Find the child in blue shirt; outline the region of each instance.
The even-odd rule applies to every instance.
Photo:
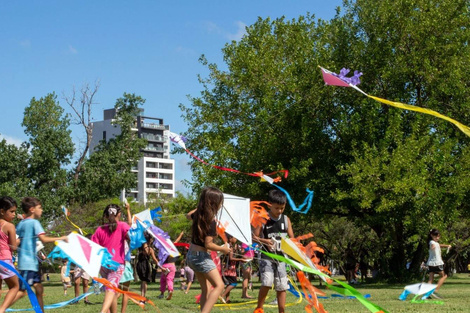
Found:
[[[27,281],[29,285],[34,287],[37,298],[43,312],[44,312],[43,295],[43,286],[41,283],[41,274],[39,271],[39,262],[36,253],[36,241],[39,239],[43,243],[50,243],[59,240],[69,241],[66,236],[60,237],[47,237],[43,228],[38,220],[42,215],[43,210],[41,203],[37,198],[31,197],[26,197],[21,201],[21,206],[25,214],[25,218],[17,225],[16,232],[19,238],[18,263],[18,269],[22,277]],[[26,295],[24,283],[20,282],[20,291],[17,295],[15,301]]]

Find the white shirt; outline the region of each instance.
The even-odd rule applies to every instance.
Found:
[[[441,256],[441,249],[439,243],[433,240],[432,239],[429,243],[429,257],[427,263],[428,266],[439,266],[444,264],[444,263]],[[434,249],[432,248],[434,245]]]

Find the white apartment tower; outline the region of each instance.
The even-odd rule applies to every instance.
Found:
[[[137,189],[126,191],[126,197],[131,197],[136,201],[146,204],[149,200],[162,197],[175,197],[175,160],[170,158],[170,152],[169,125],[164,125],[163,119],[143,116],[143,109],[136,118],[135,130],[140,138],[145,138],[148,142],[147,146],[142,149],[143,156],[139,161],[137,166],[132,170],[135,172],[137,181]],[[93,132],[90,153],[92,153],[101,140],[108,140],[120,134],[120,127],[112,124],[114,118],[116,113],[116,109],[106,109],[104,113],[103,121],[98,121],[93,123]]]

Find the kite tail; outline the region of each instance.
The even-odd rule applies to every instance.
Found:
[[[86,235],[88,234],[84,231],[82,231],[82,229],[71,221],[67,215],[66,214],[66,219],[76,228],[79,230],[80,234],[85,236]]]
[[[251,201],[250,204],[250,224],[255,228],[257,228],[263,226],[269,219],[269,215],[266,210],[261,204],[265,204],[269,206],[271,205],[267,202],[263,201]]]
[[[314,191],[310,190],[311,189],[306,188],[307,195],[302,204],[297,207],[289,194],[286,190],[279,186],[275,184],[271,184],[280,190],[286,195],[288,203],[294,211],[299,213],[306,214],[309,210],[311,208],[312,202],[314,195]]]
[[[365,307],[372,313],[382,313],[389,312],[377,305],[369,301],[358,291],[344,282],[334,279],[314,268],[308,267],[301,264],[288,258],[261,250],[258,250],[262,253],[273,259],[284,262],[297,268],[303,271],[309,272],[319,276],[327,278],[326,285],[327,283],[328,288],[340,294],[347,296],[353,296]],[[343,288],[331,285],[330,281],[334,281],[343,287]]]
[[[28,283],[13,266],[0,260],[0,265],[5,268],[15,273],[19,279],[23,282],[23,284],[26,288],[29,299],[33,309],[36,313],[42,313],[42,310],[37,298],[35,294],[31,288]]]
[[[238,170],[230,168],[220,166],[207,163],[207,162],[199,158],[186,148],[185,147],[185,151],[195,159],[200,162],[204,164],[212,167],[219,170],[242,174],[254,177],[258,177],[262,178],[265,176],[269,176],[276,175],[280,173],[282,174],[284,178],[287,178],[289,171],[287,170],[281,170],[277,171],[267,174],[263,174],[263,172],[262,171],[253,173],[242,172]],[[274,182],[278,182],[282,179],[279,176],[273,179],[271,178],[268,179],[272,179]]]
[[[302,271],[296,272],[303,291],[305,295],[305,299],[310,303],[305,308],[306,312],[312,313],[312,306],[319,313],[327,313],[322,304],[318,301],[317,296],[317,294],[323,296],[327,295],[325,293],[312,286],[311,284]]]
[[[217,233],[222,240],[223,240],[225,244],[226,242],[227,244],[228,240],[226,233],[226,227],[228,226],[228,222],[227,222],[224,224],[223,224],[219,221],[217,221],[216,230]]]
[[[107,280],[103,278],[93,277],[93,279],[107,287],[121,294],[129,296],[130,299],[140,302],[140,301],[151,304],[152,306],[156,305],[150,300],[136,293],[122,290],[116,287],[110,282]]]

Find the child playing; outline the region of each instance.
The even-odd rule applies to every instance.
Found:
[[[254,257],[254,250],[250,248],[247,244],[243,243],[242,243],[241,247],[244,253],[242,257],[246,260],[245,261],[242,265],[242,276],[243,280],[242,285],[242,298],[250,299],[254,298],[247,294],[249,293],[248,292],[249,286],[251,282],[252,268],[252,261]]]
[[[65,259],[63,261],[62,259],[61,274],[61,279],[63,286],[64,291],[64,295],[67,295],[67,289],[72,287],[70,277],[68,273],[67,272],[68,261],[69,260]]]
[[[231,290],[237,286],[237,273],[236,268],[237,266],[237,262],[244,262],[244,258],[237,258],[234,256],[234,252],[238,251],[237,239],[228,235],[227,236],[229,241],[229,245],[232,250],[229,254],[227,262],[223,272],[223,279],[225,283],[225,289],[222,295],[222,299],[226,304],[231,302],[230,298],[230,294]]]
[[[75,297],[78,297],[80,294],[80,286],[83,281],[83,294],[87,293],[89,289],[89,283],[91,279],[90,275],[86,273],[83,269],[78,266],[75,266],[74,273],[74,289]],[[86,304],[91,304],[91,303],[88,299],[88,297],[85,297],[84,302]]]
[[[194,280],[195,274],[193,269],[188,266],[187,259],[185,259],[184,262],[182,262],[184,265],[184,275],[186,280],[186,284],[185,293],[186,295],[188,293]]]
[[[174,286],[174,280],[176,272],[176,267],[175,263],[179,258],[179,256],[175,257],[168,256],[164,261],[161,266],[163,271],[162,271],[160,279],[160,291],[161,293],[158,298],[160,299],[164,297],[164,293],[168,288],[168,295],[166,300],[171,300],[173,294]],[[177,244],[181,239],[184,233],[185,232],[181,232],[177,239],[172,242]]]
[[[20,241],[18,256],[18,268],[22,277],[27,281],[29,285],[34,287],[37,298],[43,312],[44,312],[43,293],[44,288],[41,282],[41,274],[39,271],[39,262],[36,253],[36,242],[38,238],[43,243],[51,243],[57,240],[62,240],[68,242],[67,236],[57,237],[47,237],[38,219],[42,216],[43,210],[40,200],[33,197],[24,197],[21,203],[21,207],[25,214],[25,218],[17,225],[16,231]],[[20,291],[16,296],[15,301],[24,296],[26,288],[22,282],[20,284]]]
[[[253,240],[261,244],[270,252],[282,255],[282,252],[276,250],[278,241],[283,237],[295,238],[290,220],[286,215],[283,215],[287,201],[286,196],[282,191],[276,189],[270,191],[268,197],[268,202],[270,203],[269,214],[270,218],[263,227],[259,227],[254,230]],[[287,280],[287,275],[285,263],[272,259],[262,254],[259,263],[259,270],[261,281],[261,286],[259,291],[257,307],[254,312],[259,313],[264,312],[263,307],[266,297],[273,284],[277,293],[278,313],[285,313],[286,291],[289,288]]]
[[[128,230],[129,232],[130,226],[126,223],[120,221],[121,215],[121,209],[118,205],[110,204],[105,209],[103,213],[103,223],[104,225],[98,228],[92,237],[92,241],[97,243],[106,248],[111,255],[113,255],[112,260],[120,264],[117,270],[112,270],[102,267],[100,273],[102,277],[106,279],[117,288],[120,280],[124,272],[125,256],[125,240],[129,241]],[[117,313],[117,295],[113,289],[106,287],[105,290],[105,295],[101,311],[103,313],[108,313],[108,309],[112,313]]]
[[[436,288],[432,296],[438,299],[443,299],[438,293],[440,288],[443,284],[447,277],[444,271],[444,263],[441,256],[441,247],[448,248],[452,247],[449,245],[439,244],[438,242],[440,239],[440,232],[436,229],[432,229],[428,235],[429,255],[427,266],[428,266],[429,278],[428,283],[431,284],[434,279],[434,274],[437,273],[440,277]]]
[[[147,290],[147,285],[151,280],[151,275],[152,267],[150,262],[151,258],[159,267],[159,261],[155,254],[155,252],[152,246],[154,239],[151,235],[146,232],[144,235],[147,242],[143,243],[143,244],[138,250],[137,262],[136,267],[136,271],[141,282],[141,295],[145,297]]]
[[[185,274],[184,263],[184,259],[183,262],[182,262],[179,270],[180,278],[179,278],[181,286],[181,290],[186,290]]]
[[[15,226],[11,223],[16,214],[17,204],[13,198],[6,196],[0,198],[0,260],[14,267],[12,259],[12,251],[17,249]],[[18,277],[11,271],[4,267],[0,266],[0,284],[2,284],[2,279],[6,283],[9,289],[0,308],[0,313],[4,313],[8,307],[12,304],[19,289],[19,284]]]
[[[187,263],[194,271],[201,287],[200,307],[202,313],[209,313],[216,302],[224,287],[224,284],[213,260],[207,250],[216,251],[220,251],[225,254],[230,253],[231,249],[226,245],[220,246],[214,243],[214,240],[217,236],[215,216],[223,204],[223,195],[221,191],[212,187],[207,187],[202,190],[198,203],[197,209],[193,210],[187,214],[187,218],[193,220],[191,245],[187,254]],[[213,290],[209,290],[209,284],[213,286]]]

